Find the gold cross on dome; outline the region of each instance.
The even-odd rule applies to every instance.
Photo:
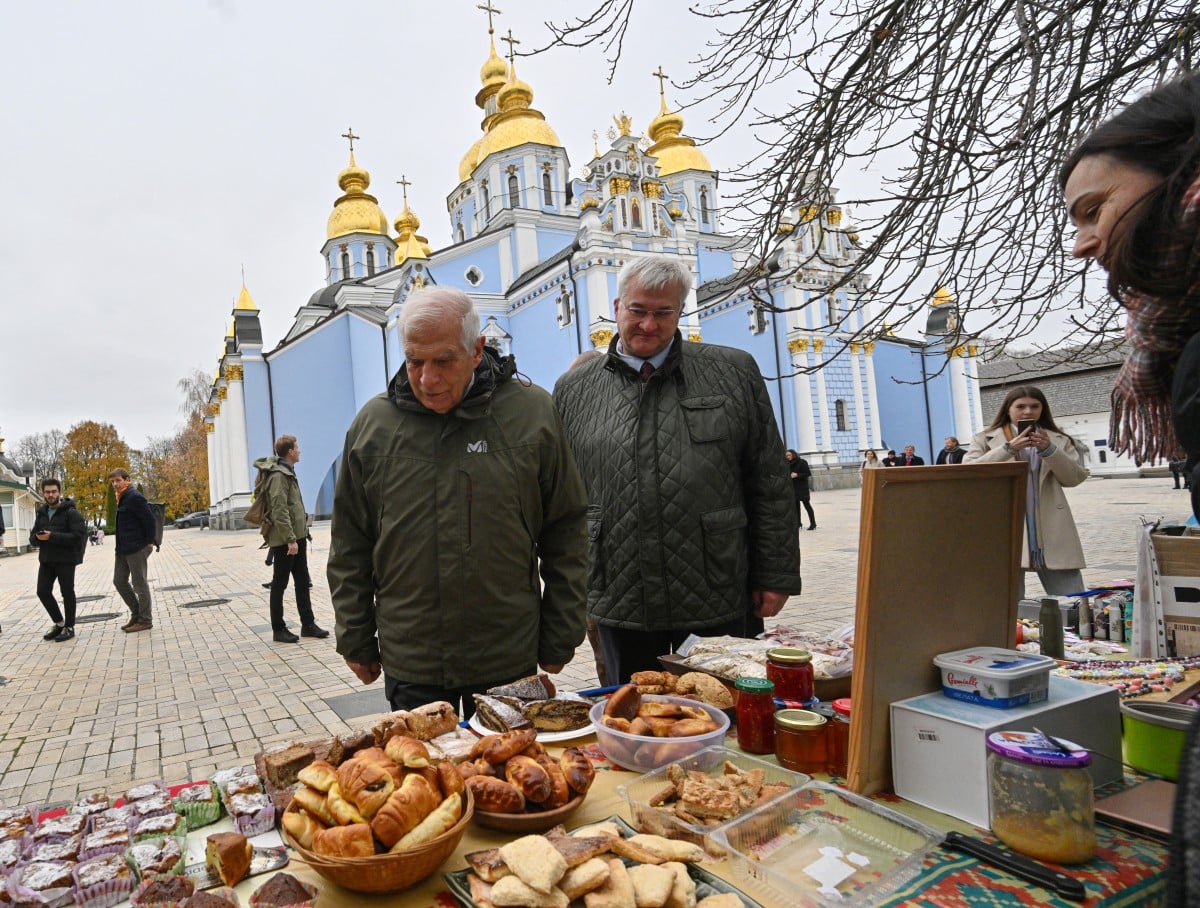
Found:
[[[482,4],[477,4],[478,9],[486,11],[488,18],[489,26],[488,31],[490,36],[494,32],[493,21],[493,16],[503,12],[492,5],[490,0]]]
[[[521,42],[512,36],[512,31],[510,28],[506,36],[502,36],[501,40],[509,44],[509,50],[508,57],[511,65],[515,59],[515,46]]]
[[[407,196],[407,187],[413,184],[411,182],[406,180],[406,177],[403,173],[400,180],[396,181],[402,188],[404,203],[406,209],[408,205]]]
[[[351,127],[346,133],[340,135],[343,137],[348,139],[350,144],[350,151],[353,155],[353,145],[354,141],[361,138],[361,136],[354,135]]]
[[[660,95],[665,96],[665,80],[671,78],[663,72],[661,64],[657,70],[651,74],[651,75],[659,79],[660,85]]]

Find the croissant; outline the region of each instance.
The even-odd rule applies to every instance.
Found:
[[[406,776],[400,788],[395,790],[371,821],[371,830],[385,848],[390,849],[406,834],[413,829],[438,806],[442,799],[439,793],[434,790],[422,775],[411,774]]]
[[[436,764],[436,770],[438,777],[438,789],[445,798],[455,794],[461,794],[465,789],[464,778],[458,767],[448,761],[443,761]]]
[[[363,822],[350,825],[319,830],[314,834],[312,849],[315,853],[331,857],[369,857],[376,853],[371,828]]]
[[[433,840],[453,827],[460,819],[462,807],[462,796],[456,793],[449,796],[419,824],[389,850],[393,853],[413,848]]]
[[[293,795],[294,802],[328,826],[338,825],[338,821],[328,808],[327,795],[314,789],[302,786]]]
[[[527,800],[540,804],[549,799],[554,791],[553,784],[546,770],[533,758],[517,754],[505,763],[505,776],[508,782],[515,786]]]
[[[395,789],[395,783],[392,776],[385,767],[359,754],[344,763],[337,770],[338,784],[343,797],[354,805],[365,820],[369,820],[383,805]]]
[[[386,756],[394,762],[407,768],[420,768],[430,765],[430,754],[424,743],[412,737],[399,735],[391,738],[385,744]]]
[[[516,787],[502,779],[480,775],[467,778],[464,784],[473,796],[477,808],[482,811],[492,813],[522,813],[525,807],[525,797]]]
[[[298,776],[299,781],[318,791],[327,792],[332,784],[337,781],[336,768],[327,761],[315,761],[299,771]]]
[[[326,803],[328,810],[337,825],[361,824],[367,821],[352,803],[346,800],[342,795],[339,784],[335,783],[326,794]]]
[[[537,729],[531,726],[524,729],[510,731],[500,735],[488,737],[482,751],[482,758],[493,765],[498,765],[504,763],[512,757],[518,755],[536,740]]]
[[[316,832],[327,827],[305,810],[289,810],[283,814],[282,820],[284,829],[303,847],[312,851],[313,845],[313,838]]]

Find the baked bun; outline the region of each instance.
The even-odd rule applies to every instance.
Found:
[[[631,720],[638,714],[641,703],[641,694],[636,685],[626,684],[616,690],[610,697],[606,703],[603,716]]]
[[[508,782],[518,789],[527,800],[540,804],[549,799],[553,793],[553,785],[547,772],[534,758],[516,754],[505,763],[505,776]]]
[[[524,812],[525,806],[525,799],[521,791],[505,780],[483,775],[476,775],[465,780],[466,787],[474,797],[476,808],[484,812],[512,814]]]
[[[364,823],[333,827],[317,831],[313,839],[313,851],[324,856],[345,858],[373,856],[376,852],[371,827]]]
[[[704,719],[683,719],[673,723],[666,736],[674,738],[708,734],[716,730],[719,726],[709,718]]]
[[[245,836],[237,832],[225,832],[208,835],[206,841],[205,862],[207,867],[220,878],[225,886],[234,886],[248,875],[252,856],[252,848]]]
[[[586,794],[594,779],[595,771],[590,762],[580,749],[576,747],[567,747],[561,754],[559,760],[560,767],[571,790],[577,794]]]
[[[493,765],[498,765],[504,763],[514,756],[518,755],[537,739],[537,730],[531,726],[527,728],[507,732],[501,735],[489,736],[488,743],[483,746],[482,753],[482,758]]]

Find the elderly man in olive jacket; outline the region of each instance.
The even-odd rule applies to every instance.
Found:
[[[348,430],[335,490],[328,573],[336,621],[337,650],[364,684],[384,674],[386,695],[395,709],[408,709],[433,700],[448,700],[469,717],[475,708],[471,695],[537,671],[558,672],[571,660],[585,633],[586,495],[549,393],[518,379],[514,360],[484,346],[477,312],[465,294],[446,287],[415,291],[404,303],[400,321],[406,363],[385,392],[364,405]]]
[[[689,634],[742,636],[757,630],[801,589],[797,513],[784,462],[784,449],[764,382],[753,358],[742,350],[683,341],[677,326],[691,283],[691,273],[671,258],[648,256],[626,264],[619,277],[615,314],[618,331],[605,356],[569,371],[557,381],[554,397],[588,490],[589,614],[597,621],[609,680],[627,681],[633,672],[657,669],[659,656],[676,649]]]

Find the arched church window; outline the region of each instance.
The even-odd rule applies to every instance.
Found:
[[[553,196],[550,171],[543,171],[542,178],[543,201],[545,206],[549,207],[553,205]]]
[[[491,219],[491,209],[489,188],[486,180],[481,182],[481,193],[483,198],[485,223]]]
[[[701,187],[699,193],[700,209],[701,223],[706,225],[710,224],[709,204],[707,191],[706,187]]]
[[[835,402],[835,415],[837,431],[847,431],[848,429],[846,410],[846,403],[844,399],[837,399]]]
[[[351,278],[351,261],[348,251],[343,250],[341,254],[341,261],[342,281]]]
[[[622,222],[622,227],[628,227],[628,218],[626,201],[623,197],[620,201],[620,206]]]
[[[371,245],[368,245],[366,253],[366,270],[368,276],[373,276],[376,272],[376,265],[375,252]]]
[[[516,174],[510,174],[508,178],[508,184],[509,206],[513,208],[520,207],[520,201],[519,182]]]
[[[630,204],[631,206],[631,215],[632,227],[635,229],[642,229],[642,223],[641,208],[637,199],[633,199]]]
[[[561,327],[568,327],[572,322],[571,291],[564,286],[556,302],[558,310],[557,320]]]
[[[465,230],[462,222],[460,221],[457,225],[457,233],[458,241],[461,242],[465,241],[466,237],[465,234]]]

